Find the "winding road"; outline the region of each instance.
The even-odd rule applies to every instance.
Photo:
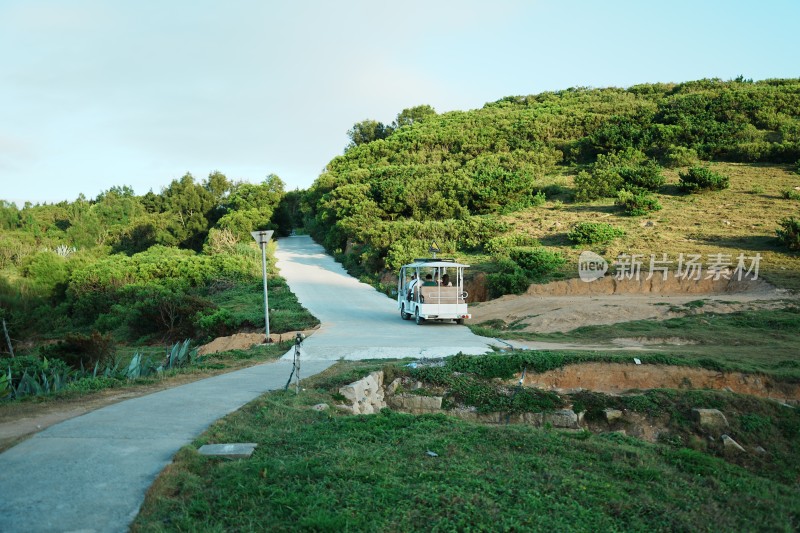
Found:
[[[212,423],[264,393],[284,386],[291,372],[292,350],[277,362],[259,365],[110,405],[46,428],[30,438],[0,454],[0,533],[78,532],[125,532],[136,516],[149,486],[181,447],[189,444]],[[489,351],[489,346],[465,327],[452,324],[429,324],[422,326],[400,319],[394,301],[352,278],[308,237],[300,236],[279,240],[277,257],[281,272],[303,305],[321,320],[323,326],[305,341],[301,353],[301,377],[314,376],[340,359],[415,357],[440,357],[460,352],[478,354]]]
[[[368,285],[360,282],[351,276],[308,236],[292,236],[278,241],[277,266],[302,305],[322,322],[320,329],[303,343],[301,358],[310,360],[367,359],[415,357],[437,358],[462,353],[476,355],[490,352],[489,339],[476,336],[467,327],[449,323],[431,322],[418,326],[412,321],[404,321],[400,317],[396,302]]]

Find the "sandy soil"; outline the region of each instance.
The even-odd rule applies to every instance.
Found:
[[[611,324],[643,319],[662,320],[702,312],[728,313],[748,309],[773,309],[785,306],[787,300],[800,301],[798,297],[764,283],[738,284],[714,283],[677,283],[656,285],[640,283],[621,283],[607,277],[601,282],[583,283],[579,279],[532,286],[527,293],[519,296],[508,295],[488,302],[473,304],[470,308],[473,316],[471,323],[476,324],[497,319],[508,326],[513,325],[523,332],[566,332],[582,326]],[[702,307],[685,305],[699,300],[703,301]]]

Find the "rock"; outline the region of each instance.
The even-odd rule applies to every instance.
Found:
[[[257,446],[257,443],[233,443],[229,444],[207,444],[200,447],[198,451],[201,455],[212,456],[216,456],[230,458],[249,458],[252,454]]]
[[[388,403],[391,408],[415,414],[432,413],[441,411],[443,397],[439,396],[424,396],[413,394],[401,394],[388,397]]]
[[[543,413],[523,413],[522,416],[523,423],[529,424],[535,426],[541,426],[543,423],[544,417]]]
[[[383,381],[383,371],[378,371],[371,373],[362,379],[340,388],[339,393],[343,395],[352,406],[353,413],[358,414],[372,414],[387,406],[384,400]]]
[[[621,410],[609,408],[605,408],[603,412],[606,420],[609,424],[616,420],[623,418],[623,413]]]
[[[741,452],[745,452],[745,449],[729,436],[727,434],[723,434],[721,437],[723,444],[724,449],[726,453],[732,452],[736,453]]]
[[[402,383],[402,378],[395,378],[386,388],[386,394],[390,395],[395,394],[398,389]]]
[[[723,413],[716,409],[710,409],[694,408],[692,411],[692,416],[699,426],[705,429],[718,431],[728,427],[728,423]]]
[[[579,429],[577,413],[569,409],[564,409],[544,414],[544,423],[552,425],[555,428]]]
[[[763,447],[759,446],[758,446],[754,448],[754,451],[759,454],[765,454],[767,453],[765,449]]]
[[[321,403],[313,406],[312,407],[313,410],[320,411],[324,411],[328,409],[329,409],[329,405],[325,403]]]

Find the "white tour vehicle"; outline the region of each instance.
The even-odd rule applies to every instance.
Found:
[[[418,325],[427,320],[452,320],[462,325],[465,319],[471,318],[467,308],[467,293],[464,289],[464,271],[469,265],[458,263],[452,259],[422,258],[401,267],[398,282],[398,306],[402,319],[407,320],[413,317]]]

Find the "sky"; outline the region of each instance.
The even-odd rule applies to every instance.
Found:
[[[0,199],[21,204],[76,200],[81,193],[91,199],[114,186],[131,186],[138,195],[160,190],[189,171],[199,182],[216,170],[235,181],[259,182],[274,172],[292,189],[309,187],[331,159],[344,151],[352,125],[368,118],[390,124],[403,109],[427,103],[440,112],[475,109],[505,96],[533,94],[576,87],[628,87],[635,84],[744,76],[753,80],[800,77],[800,1],[634,0],[437,0],[389,2],[370,0],[137,0],[0,0]]]

